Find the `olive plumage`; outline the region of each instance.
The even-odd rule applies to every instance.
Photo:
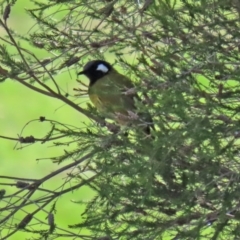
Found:
[[[113,68],[108,62],[101,60],[94,60],[89,62],[84,66],[83,70],[77,74],[83,74],[90,80],[88,91],[89,97],[91,101],[98,110],[104,117],[112,119],[116,121],[119,125],[123,125],[138,124],[144,125],[144,131],[148,134],[150,133],[150,129],[148,124],[152,121],[149,113],[143,114],[138,112],[135,105],[135,101],[140,99],[137,94],[133,92],[129,94],[127,90],[135,88],[131,80],[127,77],[123,75]]]

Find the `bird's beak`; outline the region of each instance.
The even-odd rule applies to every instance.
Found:
[[[77,74],[79,75],[85,74],[85,71],[82,71]]]

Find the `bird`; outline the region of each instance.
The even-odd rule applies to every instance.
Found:
[[[88,94],[91,101],[96,108],[103,117],[108,118],[114,120],[117,124],[121,126],[125,126],[133,124],[137,124],[141,125],[145,133],[149,135],[150,133],[150,128],[153,128],[152,119],[149,113],[142,113],[137,110],[136,105],[136,101],[141,101],[140,97],[137,94],[134,90],[134,86],[130,78],[118,72],[109,62],[102,60],[92,60],[85,64],[82,71],[77,74],[80,75],[85,75],[89,79]]]

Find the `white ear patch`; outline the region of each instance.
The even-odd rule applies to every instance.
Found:
[[[99,64],[96,70],[102,71],[102,72],[106,73],[110,70],[103,64]]]

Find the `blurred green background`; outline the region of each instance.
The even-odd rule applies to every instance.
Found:
[[[79,113],[55,99],[49,98],[24,87],[14,80],[8,79],[5,82],[0,84],[0,135],[17,138],[26,123],[41,116],[64,123],[72,124],[81,128],[81,121],[84,121],[83,116]],[[40,144],[42,143],[36,143],[30,146],[22,145],[23,149],[16,150],[22,146],[18,143],[16,147],[16,142],[0,138],[0,161],[1,165],[0,170],[0,175],[38,179],[71,162],[68,161],[60,166],[51,162],[48,158],[61,155],[64,151],[63,147],[55,147],[50,143]],[[65,228],[69,225],[80,222],[83,210],[82,206],[74,204],[73,201],[88,201],[94,194],[89,188],[83,188],[60,198],[57,204],[57,212],[55,216],[57,226],[61,228]],[[28,31],[34,24],[30,17],[26,14],[25,8],[29,8],[34,5],[29,0],[18,0],[12,8],[8,22],[9,27],[20,33],[28,34]],[[34,121],[25,127],[22,135],[27,136],[32,135],[38,138],[42,138],[50,131],[51,127],[49,123],[45,122]],[[73,96],[73,88],[78,86],[75,74],[70,74],[67,72],[56,77],[56,81],[61,85],[63,90]],[[57,177],[54,178],[54,182],[44,184],[44,188],[54,189],[60,186],[66,181],[68,170]],[[22,211],[16,218],[12,219],[14,223],[21,221],[23,217],[35,208],[30,207],[25,209],[27,212]],[[7,239],[14,240],[24,239],[31,236],[26,233],[17,233]],[[17,189],[13,187],[0,186],[5,189],[7,195],[14,193]],[[36,216],[47,223],[47,214],[43,212]],[[6,231],[0,232],[4,237],[11,227],[9,220],[9,225],[6,225]],[[85,98],[75,101],[79,103],[89,100]],[[1,37],[5,35],[4,29],[0,28]],[[27,226],[31,229],[31,223],[36,230],[37,226],[32,222]],[[12,180],[5,180],[4,183],[12,183]],[[39,161],[35,160],[38,158],[47,158]],[[37,54],[45,54],[38,50]],[[5,215],[1,214],[1,220]]]

